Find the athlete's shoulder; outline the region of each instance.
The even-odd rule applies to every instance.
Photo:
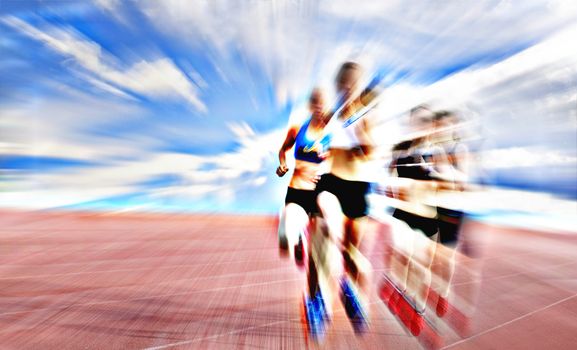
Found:
[[[298,108],[294,110],[289,114],[289,118],[288,122],[289,128],[293,128],[292,127],[300,129],[310,118],[310,114],[307,108]]]

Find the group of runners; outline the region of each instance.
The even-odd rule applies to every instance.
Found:
[[[363,333],[369,326],[369,299],[373,278],[371,264],[361,251],[363,236],[369,232],[369,206],[367,198],[374,179],[373,163],[381,157],[377,146],[383,145],[375,133],[377,119],[375,105],[380,93],[380,83],[374,81],[362,90],[360,84],[363,74],[362,67],[353,61],[341,65],[335,79],[336,105],[328,109],[324,92],[318,88],[312,91],[309,101],[310,118],[300,125],[290,127],[279,152],[278,176],[284,176],[289,170],[285,154],[294,147],[295,163],[279,225],[279,244],[282,253],[290,256],[307,271],[306,287],[303,297],[303,309],[309,334],[320,340],[330,324],[334,307],[340,300],[356,333]],[[390,180],[382,191],[394,211],[380,224],[389,231],[391,244],[385,256],[385,266],[390,272],[382,277],[381,296],[395,314],[404,302],[414,311],[407,322],[415,335],[422,327],[423,317],[431,292],[436,296],[435,313],[441,318],[447,313],[450,284],[454,272],[459,230],[463,217],[462,209],[450,200],[438,200],[438,194],[464,191],[467,185],[467,148],[459,139],[459,130],[462,124],[457,114],[449,111],[434,111],[426,105],[420,105],[409,111],[409,131],[404,139],[392,148],[388,166]]]

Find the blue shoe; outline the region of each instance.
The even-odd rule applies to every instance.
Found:
[[[321,313],[320,313],[315,301],[317,299],[312,299],[306,296],[304,301],[305,305],[305,311],[307,326],[309,333],[313,339],[318,340],[323,339],[325,330],[324,327],[324,321]]]
[[[348,317],[354,329],[355,333],[364,333],[368,328],[368,319],[364,310],[356,293],[351,286],[350,281],[346,278],[341,279],[341,298],[345,308]]]
[[[324,299],[320,290],[316,293],[315,300],[316,307],[318,311],[324,322],[325,323],[331,322],[330,321],[330,317],[328,313]]]

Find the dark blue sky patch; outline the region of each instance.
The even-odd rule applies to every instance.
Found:
[[[72,169],[99,166],[103,165],[102,163],[68,158],[48,157],[20,156],[12,155],[0,156],[0,168],[3,169],[27,171],[49,171],[68,170]]]

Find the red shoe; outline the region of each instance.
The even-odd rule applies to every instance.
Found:
[[[412,306],[402,295],[398,302],[398,313],[399,317],[407,327],[407,328],[411,328],[412,321],[415,317],[416,312]]]
[[[436,308],[436,312],[437,316],[441,318],[447,314],[449,308],[449,304],[447,299],[440,296],[439,295]]]
[[[402,297],[397,290],[394,290],[388,301],[387,305],[392,314],[398,314],[399,310],[399,303],[402,298]]]
[[[410,329],[413,336],[419,336],[419,335],[423,329],[424,325],[425,322],[422,314],[415,312],[414,317],[413,317]]]
[[[382,300],[387,305],[389,301],[395,292],[395,289],[387,279],[385,279],[382,284],[379,293],[379,295]]]

